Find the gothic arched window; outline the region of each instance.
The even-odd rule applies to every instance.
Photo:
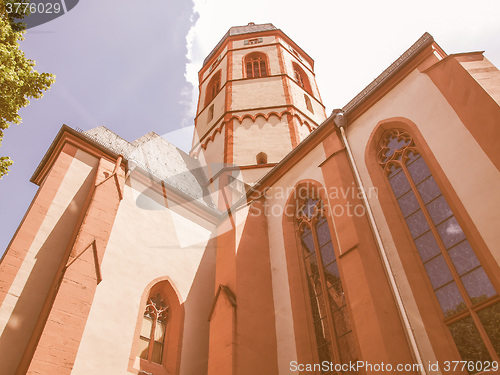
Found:
[[[254,52],[247,55],[244,60],[246,75],[247,78],[255,78],[264,77],[268,76],[267,67],[267,62],[266,64],[267,59],[265,54],[260,52]]]
[[[443,312],[443,321],[449,329],[463,361],[498,361],[500,353],[500,301],[497,291],[482,266],[456,217],[433,176],[413,139],[409,133],[400,129],[391,129],[383,134],[378,147],[378,160],[390,185],[416,249],[419,255],[437,300]]]
[[[131,349],[128,368],[130,373],[161,374],[179,374],[180,359],[182,346],[182,338],[184,315],[184,308],[177,292],[167,277],[152,283],[147,287],[142,296],[135,329],[134,340]]]
[[[319,362],[327,361],[337,363],[346,363],[357,360],[354,338],[347,309],[342,283],[335,254],[322,200],[311,194],[306,198],[299,200],[295,219],[299,230],[303,261],[306,273],[310,305],[312,313]]]
[[[209,82],[207,86],[205,98],[205,106],[209,104],[215,97],[219,91],[221,86],[221,71],[219,70],[220,71],[216,72]]]
[[[167,325],[169,308],[166,298],[159,292],[152,292],[148,299],[146,307],[144,312],[139,341],[139,351],[138,356],[143,359],[156,363],[161,364],[162,362],[165,339],[166,325]]]
[[[311,93],[311,89],[309,81],[307,77],[307,76],[303,70],[298,64],[294,63],[292,63],[293,68],[294,72],[294,78],[297,83],[306,91],[310,93]]]

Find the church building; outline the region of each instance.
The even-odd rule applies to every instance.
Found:
[[[282,31],[271,24],[251,24],[230,28],[205,60],[199,74],[199,93],[192,147],[188,155],[152,131],[131,143],[104,127],[84,131],[63,125],[30,180],[40,187],[0,263],[0,373],[6,375],[204,375],[367,374],[498,374],[500,345],[500,73],[480,51],[447,55],[427,32],[345,106],[327,115],[315,77],[313,59]]]

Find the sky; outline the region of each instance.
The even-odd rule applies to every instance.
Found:
[[[463,1],[459,0],[421,0],[417,2],[385,0],[370,1],[302,0],[150,0],[143,2],[128,0],[82,0],[71,11],[55,20],[28,30],[21,47],[27,56],[36,61],[36,70],[56,74],[56,80],[49,92],[20,111],[23,122],[6,130],[0,156],[10,156],[14,161],[11,172],[0,181],[0,255],[5,250],[39,187],[28,181],[63,124],[85,130],[104,125],[130,142],[152,130],[189,152],[198,92],[197,74],[204,59],[230,27],[256,23],[273,23],[293,40],[315,60],[316,78],[328,116],[334,108],[341,108],[374,79],[427,31],[448,54],[484,50],[487,58],[500,68],[500,0]]]

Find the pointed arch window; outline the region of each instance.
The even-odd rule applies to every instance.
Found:
[[[294,78],[298,85],[303,88],[303,89],[309,93],[311,93],[311,89],[309,81],[307,76],[303,69],[296,63],[292,63],[293,68],[294,72]]]
[[[163,352],[165,340],[165,335],[168,318],[168,313],[169,307],[165,297],[161,293],[157,292],[149,296],[145,311],[144,312],[140,336],[139,351],[138,356],[141,358],[158,364],[162,363]]]
[[[215,97],[220,90],[221,86],[221,72],[219,69],[214,75],[209,82],[207,86],[206,93],[205,101],[205,105],[208,105]]]
[[[245,64],[246,78],[255,78],[264,77],[268,76],[267,65],[267,56],[263,53],[259,52],[255,52],[247,55],[244,62]]]
[[[438,185],[413,139],[409,133],[400,129],[392,129],[383,133],[378,149],[378,161],[383,170],[398,204],[437,300],[442,310],[444,322],[447,326],[464,361],[498,361],[500,353],[500,301],[497,291],[482,266],[456,217]]]
[[[357,360],[354,338],[345,300],[344,292],[327,220],[325,216],[325,209],[321,199],[311,194],[307,198],[299,200],[297,213],[295,219],[299,230],[303,261],[306,273],[310,304],[313,320],[319,362],[327,361],[337,363],[346,363]]]

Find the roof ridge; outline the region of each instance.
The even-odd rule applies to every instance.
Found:
[[[383,81],[394,71],[399,67],[405,63],[422,47],[435,40],[428,32],[425,32],[415,43],[402,54],[390,65],[349,102],[341,109],[345,112],[347,112],[361,101],[367,96]]]

